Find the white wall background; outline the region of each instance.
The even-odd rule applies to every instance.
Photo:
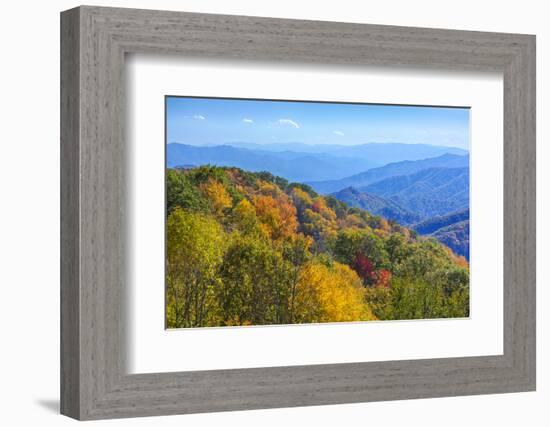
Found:
[[[59,11],[76,6],[79,2],[59,0],[47,2],[29,1],[3,3],[1,24],[2,62],[0,69],[0,201],[0,314],[1,336],[0,365],[4,368],[0,378],[0,424],[12,426],[26,425],[59,426],[68,425],[74,421],[58,415],[59,353],[59,17]],[[460,426],[489,424],[501,427],[524,425],[545,427],[550,421],[550,372],[547,360],[550,341],[548,305],[550,292],[546,289],[550,276],[544,264],[550,255],[548,219],[550,215],[549,170],[543,166],[550,161],[550,148],[543,142],[549,138],[549,125],[542,120],[550,115],[548,80],[550,73],[550,29],[544,2],[539,0],[442,2],[430,0],[370,2],[343,0],[336,2],[282,0],[272,1],[245,0],[129,1],[94,1],[98,5],[325,20],[537,34],[538,76],[538,250],[538,392],[527,393],[314,407],[109,421],[109,425],[126,426],[171,425],[206,426],[355,425]]]

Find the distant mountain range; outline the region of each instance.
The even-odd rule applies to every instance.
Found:
[[[428,168],[412,174],[395,176],[377,181],[367,186],[359,188],[349,187],[331,194],[339,200],[343,201],[352,206],[367,210],[374,214],[397,221],[404,225],[416,224],[415,229],[422,234],[429,234],[446,225],[468,219],[469,195],[469,168]],[[452,216],[442,216],[453,212]]]
[[[300,182],[323,179],[338,179],[370,168],[379,164],[367,159],[357,159],[350,157],[345,157],[324,153],[308,153],[288,151],[273,152],[262,150],[255,150],[224,145],[220,146],[196,146],[180,144],[167,144],[167,166],[171,168],[184,166],[197,166],[207,164],[219,166],[233,166],[254,172],[267,171],[275,175],[280,176],[290,181]]]
[[[444,159],[429,165],[412,165],[419,159],[447,156],[465,157],[467,151],[457,148],[419,144],[373,143],[351,146],[324,144],[313,145],[300,143],[259,144],[235,142],[222,145],[194,145],[174,143],[167,144],[167,167],[176,167],[184,165],[196,166],[209,163],[220,166],[233,166],[252,171],[267,171],[291,181],[303,182],[308,181],[325,181],[340,180],[351,175],[360,174],[388,163],[406,161],[410,163],[409,167],[415,167],[419,170],[426,167],[443,165]],[[397,170],[386,169],[386,174],[368,182],[362,182],[361,186],[389,176],[412,172],[415,170],[406,170],[408,164],[398,165]],[[336,189],[327,182],[328,190],[318,190],[324,193],[336,191],[349,186],[358,187],[357,183],[342,185],[336,183]],[[447,162],[454,162],[450,157]]]
[[[358,190],[377,195],[392,200],[409,211],[416,213],[425,218],[439,215],[443,215],[456,210],[465,208],[469,206],[469,168],[439,168],[424,169],[413,174],[397,176],[378,181],[367,186],[359,188]]]
[[[362,192],[352,187],[349,187],[332,194],[335,198],[348,204],[349,206],[356,207],[366,210],[375,215],[381,216],[387,219],[396,221],[403,225],[411,224],[421,220],[422,216],[409,211],[390,199],[386,199],[373,194]]]
[[[469,167],[469,155],[459,155],[446,153],[440,156],[413,161],[408,160],[390,163],[384,166],[370,169],[364,172],[346,177],[338,180],[334,180],[311,182],[306,183],[320,193],[325,194],[336,192],[348,187],[361,188],[373,183],[391,177],[409,175],[429,168],[442,167],[446,168]]]
[[[226,145],[248,149],[275,152],[289,151],[303,153],[324,153],[344,157],[351,157],[355,159],[366,159],[379,165],[406,160],[419,160],[439,156],[445,154],[467,155],[468,151],[459,148],[424,144],[384,143],[369,143],[354,145],[318,144],[310,144],[287,142],[289,143],[272,143],[262,144],[242,142],[231,142]]]

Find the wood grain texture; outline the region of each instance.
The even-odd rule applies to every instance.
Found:
[[[61,400],[61,412],[73,417],[78,417],[80,413],[80,384],[79,380],[80,366],[79,326],[80,322],[79,254],[79,165],[79,98],[80,94],[79,79],[79,15],[78,10],[67,11],[61,22],[61,77],[62,99],[60,115],[62,124],[60,132],[61,139],[60,162],[62,166],[61,175],[61,204],[60,208],[61,218],[61,266],[61,294],[60,298],[61,318],[61,368],[60,372]]]
[[[62,13],[62,142],[62,344],[61,412],[77,419],[92,419],[237,410],[535,390],[535,38],[527,35],[459,31],[155,11],[89,7],[82,7]],[[124,55],[128,53],[174,54],[193,57],[291,62],[296,65],[311,63],[350,67],[380,65],[467,70],[502,71],[504,76],[504,154],[505,158],[504,237],[504,355],[497,356],[209,371],[128,375],[125,366],[126,353],[125,294],[129,275],[127,263],[126,172]]]

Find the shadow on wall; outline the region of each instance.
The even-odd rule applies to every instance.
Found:
[[[60,412],[60,404],[59,399],[39,399],[34,402],[38,405],[51,412],[58,413]]]

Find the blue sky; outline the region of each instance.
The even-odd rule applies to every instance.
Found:
[[[352,145],[377,142],[421,143],[469,149],[469,108],[457,108],[328,103],[204,98],[166,97],[167,141],[198,145],[224,144],[234,142],[270,143],[297,142],[312,144],[331,144]]]

